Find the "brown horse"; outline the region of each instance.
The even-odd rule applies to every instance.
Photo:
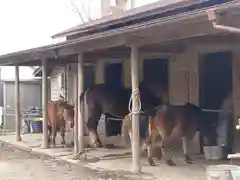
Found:
[[[84,107],[85,108],[81,107],[82,112],[84,110],[85,117],[85,121],[86,121],[90,139],[92,147],[101,147],[101,142],[98,135],[97,130],[98,123],[100,118],[101,114],[112,117],[123,119],[129,112],[128,106],[131,95],[131,89],[127,89],[122,87],[116,87],[110,86],[106,84],[97,84],[87,89],[80,97],[80,101],[84,103]],[[161,87],[163,86],[151,85],[147,83],[141,82],[139,89],[141,98],[142,110],[152,108],[162,103],[162,99],[154,92],[164,91],[160,89],[165,89]],[[155,90],[158,88],[159,91]]]
[[[169,105],[165,104],[147,112],[147,116],[152,116],[151,120],[146,119],[146,117],[140,119],[140,133],[141,131],[141,124],[144,124],[145,128],[149,128],[149,134],[148,138],[142,139],[145,146],[147,148],[149,165],[154,166],[155,164],[152,158],[153,154],[153,150],[155,149],[156,143],[156,139],[159,135],[161,139],[161,153],[164,157],[167,164],[172,166],[176,165],[170,157],[170,149],[172,145],[172,138],[182,139],[182,142],[185,160],[188,164],[192,162],[189,156],[188,151],[188,144],[189,140],[193,139],[194,135],[198,129],[206,139],[210,141],[211,133],[211,124],[210,124],[202,119],[202,112],[200,108],[192,104],[187,103],[187,104],[178,106],[174,105]],[[131,123],[126,123],[125,127],[128,128],[129,133],[131,133]],[[146,126],[146,122],[146,120],[150,126]],[[159,156],[156,158],[161,159],[161,156]],[[208,144],[207,140],[205,143]]]
[[[64,146],[66,145],[65,138],[65,126],[67,122],[70,122],[71,124],[71,129],[74,125],[74,107],[67,102],[67,101],[62,100],[58,100],[56,101],[52,101],[48,102],[47,108],[48,116],[48,132],[49,130],[48,136],[49,144],[51,141],[54,148],[56,145],[55,139],[57,134],[57,130],[58,132],[59,130],[62,138],[62,142],[60,143]],[[52,139],[51,137],[52,135]]]

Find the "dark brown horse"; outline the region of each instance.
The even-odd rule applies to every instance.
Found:
[[[155,108],[150,111],[146,112],[148,116],[152,116],[151,120],[144,118],[140,118],[140,131],[142,123],[145,128],[148,128],[149,134],[148,138],[146,138],[143,145],[147,148],[148,156],[148,161],[151,166],[154,166],[155,164],[152,158],[153,151],[155,148],[156,139],[159,135],[161,139],[161,153],[164,157],[167,164],[172,166],[176,165],[175,164],[170,157],[170,148],[172,147],[173,139],[176,140],[182,140],[183,149],[184,153],[185,160],[188,164],[192,162],[189,156],[188,151],[188,144],[189,140],[192,140],[195,134],[198,130],[202,133],[206,140],[205,142],[206,144],[210,143],[211,131],[213,127],[209,122],[205,121],[202,117],[202,112],[200,108],[192,104],[188,103],[184,105],[169,105],[165,104],[161,106]],[[131,133],[131,121],[127,121],[130,123],[125,123],[125,128],[128,128],[129,134]],[[148,122],[149,126],[146,126],[146,121]],[[161,156],[156,157],[160,160]]]
[[[92,147],[101,147],[101,142],[98,135],[97,130],[98,123],[100,118],[102,114],[112,117],[123,119],[129,112],[128,106],[131,95],[131,89],[127,89],[122,87],[116,87],[110,86],[106,84],[97,84],[87,89],[80,97],[80,101],[84,103],[84,109],[82,106],[80,110],[84,110],[85,117],[85,121],[86,121],[90,139]],[[142,110],[152,108],[162,103],[161,97],[156,92],[166,91],[162,86],[151,83],[151,84],[146,83],[142,81],[139,88],[142,106]]]

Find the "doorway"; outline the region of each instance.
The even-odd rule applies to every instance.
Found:
[[[167,58],[155,58],[153,59],[148,59],[144,60],[143,65],[143,80],[147,82],[156,82],[161,84],[165,86],[166,87],[168,87],[168,78],[169,78],[168,74],[168,70],[169,62]]]
[[[229,93],[232,92],[232,56],[231,52],[219,52],[215,53],[204,54],[201,58],[200,61],[200,99],[199,97],[200,102],[200,106],[204,112],[204,118],[205,118],[217,127],[218,125],[219,111],[221,107],[222,103]],[[217,134],[214,135],[217,137]]]
[[[123,82],[122,80],[122,76],[123,68],[122,63],[115,63],[111,64],[106,64],[105,69],[105,83],[112,86],[116,87],[121,86]]]
[[[113,87],[121,87],[123,83],[122,76],[123,68],[122,63],[112,63],[110,64],[106,64],[105,67],[105,83]],[[109,117],[106,117],[105,120],[105,133],[106,137],[115,136],[117,136],[121,134],[122,126],[122,121],[120,120],[115,120]]]

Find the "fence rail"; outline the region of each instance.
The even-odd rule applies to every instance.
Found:
[[[209,112],[216,113],[225,112],[232,113],[232,111],[230,110],[226,111],[215,109],[202,109],[203,112]]]

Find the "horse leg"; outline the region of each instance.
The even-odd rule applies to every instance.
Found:
[[[157,133],[152,133],[149,137],[146,142],[147,148],[148,158],[148,162],[150,166],[156,166],[155,161],[154,163],[152,156],[153,158],[153,150],[155,150],[156,144],[155,145],[156,141]],[[158,157],[158,159],[161,159],[161,157]]]
[[[189,164],[193,163],[193,162],[189,155],[188,148],[188,143],[189,139],[185,136],[183,137],[182,138],[182,144],[184,155],[184,161]]]
[[[57,131],[56,127],[54,127],[56,128],[52,127],[52,144],[54,149],[56,147],[56,143],[55,138],[56,140]]]
[[[66,147],[65,134],[65,127],[63,126],[61,127],[60,128],[60,134],[62,138],[62,142],[61,143],[63,147]]]
[[[100,140],[97,132],[97,128],[99,120],[101,116],[101,113],[100,115],[96,113],[96,114],[89,118],[88,121],[87,125],[89,130],[89,135],[91,146],[95,148],[99,148],[102,147],[102,144]]]
[[[172,160],[171,155],[171,150],[169,140],[170,140],[168,136],[168,138],[163,136],[162,137],[162,142],[161,146],[162,154],[164,158],[167,165],[172,166],[176,166],[175,162]]]
[[[48,143],[50,146],[51,140],[52,129],[49,125],[48,127]]]

